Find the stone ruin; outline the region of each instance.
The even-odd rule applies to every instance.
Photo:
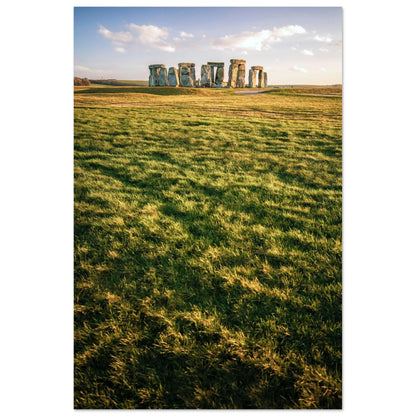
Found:
[[[267,87],[267,73],[264,72],[262,66],[252,66],[250,70],[249,71],[249,88],[253,88],[256,87],[256,82],[257,70],[258,72],[258,80],[257,87],[259,88],[263,88]]]
[[[168,71],[163,64],[149,65],[150,74],[149,77],[149,87],[158,86],[188,87],[219,88],[223,87],[234,88],[246,88],[245,75],[246,71],[245,67],[246,61],[238,59],[231,59],[228,74],[228,82],[224,82],[224,62],[207,62],[207,64],[201,66],[201,79],[196,80],[194,63],[179,63],[178,68],[170,67]],[[267,87],[267,73],[263,71],[263,66],[252,66],[249,72],[248,88],[263,88]],[[256,86],[257,73],[258,79]]]

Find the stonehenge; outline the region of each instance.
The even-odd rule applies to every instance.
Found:
[[[178,69],[174,67],[170,67],[169,69],[168,76],[168,80],[169,86],[179,87],[179,82]]]
[[[267,81],[267,73],[263,71],[263,66],[252,66],[249,71],[248,76],[248,85],[245,84],[246,68],[246,61],[241,59],[230,59],[230,64],[228,74],[228,82],[224,82],[224,62],[209,62],[201,66],[201,79],[196,79],[195,63],[179,63],[178,68],[170,67],[168,71],[164,64],[157,64],[149,65],[150,73],[148,86],[153,87],[157,86],[188,87],[219,88],[225,87],[232,88],[266,88],[268,84]]]
[[[196,82],[195,75],[195,64],[193,63],[180,63],[178,64],[179,68],[179,83],[181,87],[195,87]]]

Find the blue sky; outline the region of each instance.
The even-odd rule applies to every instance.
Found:
[[[178,8],[158,7],[152,8],[110,7],[75,7],[74,12],[74,75],[91,79],[108,78],[135,80],[147,80],[149,75],[148,64],[164,64],[168,67],[175,66],[180,62],[195,62],[197,77],[200,77],[200,67],[208,61],[218,61],[225,62],[227,74],[230,59],[246,59],[247,74],[249,66],[262,65],[267,73],[269,84],[329,84],[342,83],[342,7],[292,8],[271,7],[247,8],[192,8],[186,7]]]

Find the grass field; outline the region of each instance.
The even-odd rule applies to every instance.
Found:
[[[237,95],[233,90],[99,86],[74,88],[74,207],[75,297],[74,301],[75,343],[75,408],[340,408],[342,368],[342,242],[342,88],[274,90],[258,95]]]

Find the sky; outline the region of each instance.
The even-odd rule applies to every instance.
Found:
[[[228,81],[228,69],[231,59],[246,59],[246,79],[250,67],[256,65],[263,66],[268,75],[268,85],[314,84],[319,85],[342,84],[342,7],[295,7],[291,8],[275,7],[252,7],[248,8],[220,7],[205,8],[199,7],[74,7],[74,75],[91,79],[112,78],[123,80],[148,80],[149,74],[148,66],[152,64],[164,64],[167,68],[173,66],[177,67],[179,62],[192,62],[196,64],[196,74],[199,79],[201,66],[209,61],[224,62]]]

